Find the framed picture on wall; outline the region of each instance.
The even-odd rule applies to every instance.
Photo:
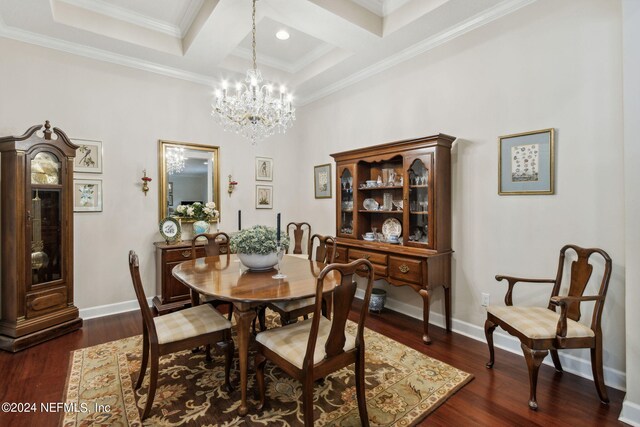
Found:
[[[256,157],[256,161],[255,168],[256,168],[255,175],[257,181],[273,181],[273,159],[269,158],[261,157]]]
[[[75,139],[70,140],[79,147],[76,151],[76,156],[74,160],[74,172],[91,173],[102,173],[102,141]]]
[[[102,212],[102,180],[96,179],[74,179],[74,212]]]
[[[499,195],[539,195],[554,194],[554,170],[555,166],[554,147],[554,128],[503,136],[499,137],[499,162],[498,191]]]
[[[273,205],[273,186],[269,185],[256,185],[256,209],[272,209]]]
[[[314,166],[314,193],[316,199],[325,198],[332,198],[331,175],[331,164],[324,164],[320,165]]]

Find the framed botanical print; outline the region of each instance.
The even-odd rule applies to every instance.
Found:
[[[323,198],[332,198],[331,175],[331,164],[324,164],[322,165],[318,165],[314,167],[314,193],[316,199]]]
[[[273,205],[273,186],[269,185],[256,185],[256,209],[272,209]]]
[[[72,139],[72,142],[80,147],[76,150],[76,156],[74,160],[74,172],[91,173],[102,173],[102,142],[100,141],[77,139]]]
[[[273,181],[273,159],[269,158],[261,157],[256,157],[255,171],[256,181]]]
[[[102,180],[96,179],[74,179],[74,212],[102,212]]]
[[[555,166],[554,149],[554,128],[503,136],[499,138],[499,162],[498,191],[499,195],[535,195],[554,194],[554,170]]]

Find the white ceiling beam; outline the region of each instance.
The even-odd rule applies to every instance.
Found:
[[[319,6],[357,26],[378,36],[382,36],[383,32],[383,19],[379,16],[367,9],[353,2],[341,0],[310,0]]]

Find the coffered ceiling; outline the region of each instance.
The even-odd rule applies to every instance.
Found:
[[[258,64],[265,78],[278,86],[284,83],[295,96],[295,104],[304,105],[408,59],[531,3],[536,0],[259,0],[257,4],[257,38]],[[214,86],[224,79],[232,82],[243,78],[251,63],[251,0],[1,0],[0,5],[0,36],[11,38],[89,57]],[[291,34],[288,40],[278,40],[274,34],[283,28]]]

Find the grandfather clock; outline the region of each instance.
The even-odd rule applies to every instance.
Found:
[[[0,137],[0,155],[1,161],[0,184],[1,279],[0,348],[7,351],[15,352],[80,328],[83,322],[73,302],[73,163],[77,146],[73,144],[61,129],[52,128],[47,120],[45,124],[33,126],[22,136]]]

